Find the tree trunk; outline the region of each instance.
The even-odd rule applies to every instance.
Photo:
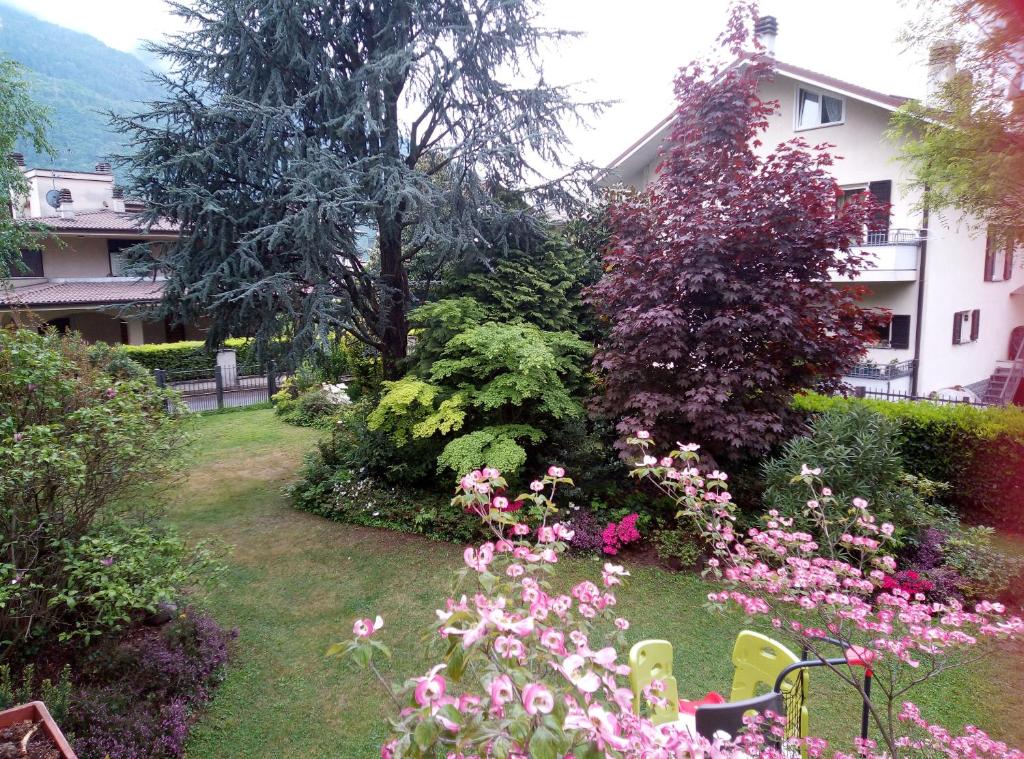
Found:
[[[381,307],[383,352],[382,360],[385,379],[394,380],[400,378],[402,371],[402,362],[407,356],[408,329],[407,312],[409,297],[408,281],[402,256],[401,235],[400,227],[394,220],[379,219],[379,236],[381,263],[381,280],[383,287]]]

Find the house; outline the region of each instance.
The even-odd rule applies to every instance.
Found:
[[[946,209],[917,210],[919,194],[908,187],[910,177],[898,158],[902,146],[886,136],[891,114],[908,99],[872,90],[777,60],[774,79],[762,85],[761,98],[780,103],[762,139],[764,152],[795,137],[803,137],[811,144],[826,142],[834,145],[833,154],[844,157],[832,167],[837,182],[846,194],[868,190],[880,200],[891,204],[891,215],[868,229],[860,248],[874,257],[854,280],[870,288],[863,305],[891,311],[891,322],[867,349],[864,362],[851,370],[846,382],[872,391],[976,399],[1005,404],[1014,398],[1024,366],[1024,271],[1014,264],[1014,250],[1007,250],[992,233],[957,212]],[[671,132],[672,113],[636,141],[608,166],[599,182],[605,186],[645,187],[656,176],[660,148]],[[933,51],[928,77],[932,87],[953,75],[955,66],[941,48]],[[777,21],[763,16],[756,29],[767,50],[773,50]]]
[[[20,165],[29,188],[28,197],[12,198],[13,217],[42,225],[47,231],[41,250],[22,250],[23,271],[14,271],[9,283],[0,283],[0,327],[28,314],[60,330],[76,330],[87,340],[138,345],[202,338],[202,331],[197,325],[182,325],[147,318],[146,309],[161,300],[165,279],[158,268],[145,278],[125,275],[120,252],[139,243],[150,242],[157,257],[162,246],[178,237],[178,228],[162,221],[143,229],[138,220],[142,205],[123,198],[123,192],[116,186],[109,163],[98,163],[94,172],[25,168],[20,154],[9,157]]]

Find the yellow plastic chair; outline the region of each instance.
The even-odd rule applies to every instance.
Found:
[[[785,668],[801,660],[789,648],[760,633],[744,629],[737,637],[732,656],[735,670],[729,702],[750,699],[774,688],[776,680]],[[803,738],[809,734],[809,713],[806,705],[809,683],[809,672],[804,668],[788,675],[781,688],[789,723],[786,730],[787,737],[798,735]]]
[[[629,652],[630,684],[634,699],[633,707],[636,714],[641,714],[641,706],[643,702],[643,690],[654,680],[661,680],[665,685],[665,689],[658,695],[667,701],[664,707],[651,707],[650,718],[653,724],[658,725],[679,720],[679,700],[676,680],[672,674],[673,650],[671,643],[664,640],[644,640],[633,645]]]
[[[672,645],[666,640],[645,640],[634,645],[629,652],[630,683],[634,699],[633,707],[635,713],[640,715],[643,702],[643,690],[654,680],[661,680],[666,688],[658,695],[667,702],[661,707],[652,706],[649,716],[653,724],[658,725],[679,720],[681,710],[693,715],[698,707],[708,704],[722,704],[725,698],[716,693],[708,693],[700,701],[679,701],[677,682],[672,673],[673,655]]]

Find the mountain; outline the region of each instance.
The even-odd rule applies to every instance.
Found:
[[[19,10],[0,3],[0,53],[24,66],[35,100],[50,109],[51,128],[48,133],[49,140],[59,153],[56,159],[38,155],[27,145],[21,146],[28,166],[91,170],[97,162],[124,150],[121,136],[110,129],[106,112],[124,113],[140,110],[139,104],[159,96],[161,87],[153,81],[149,67],[135,56],[110,48],[95,38],[36,18]]]

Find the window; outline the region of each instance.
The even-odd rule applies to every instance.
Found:
[[[122,252],[123,251],[145,242],[144,240],[130,239],[108,239],[107,242],[109,261],[110,276],[131,276],[125,271],[126,259]]]
[[[42,250],[21,250],[21,268],[16,263],[11,273],[11,277],[43,277],[44,275]]]
[[[954,345],[977,341],[980,333],[980,310],[976,309],[971,311],[959,311],[954,314],[953,323],[953,330],[952,341]]]
[[[893,315],[888,323],[883,324],[878,330],[878,340],[874,347],[887,347],[895,349],[906,349],[910,347],[910,333],[911,315]]]
[[[796,129],[805,129],[842,123],[844,118],[844,102],[841,97],[823,92],[802,88],[798,88]]]
[[[1013,271],[1014,241],[1012,237],[1007,237],[997,229],[989,228],[986,240],[984,275],[984,281],[991,282],[1009,281],[1012,277]]]

